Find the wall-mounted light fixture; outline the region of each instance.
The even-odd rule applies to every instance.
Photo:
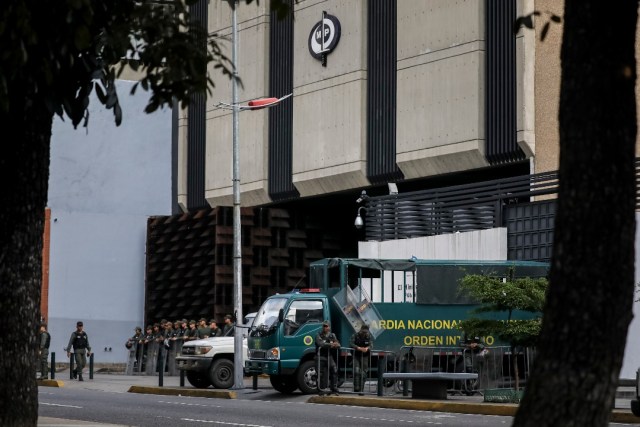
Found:
[[[364,209],[366,212],[366,208],[364,206],[360,206],[362,207],[359,207],[357,212],[357,216],[354,222],[354,226],[358,229],[360,229],[363,227],[364,223],[363,219],[360,212]]]

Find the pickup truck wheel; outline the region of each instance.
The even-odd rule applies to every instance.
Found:
[[[273,388],[277,391],[284,394],[292,394],[298,387],[294,377],[286,375],[270,375],[270,381]]]
[[[300,365],[297,372],[297,380],[298,386],[303,393],[304,394],[313,394],[318,392],[318,378],[317,371],[316,362],[312,360],[308,360]]]
[[[232,387],[234,383],[234,363],[227,359],[219,359],[213,363],[210,369],[209,378],[214,387],[220,389],[227,389]]]
[[[206,374],[202,372],[190,371],[186,371],[186,377],[188,381],[193,387],[202,389],[207,388],[211,385],[209,378],[207,378]]]

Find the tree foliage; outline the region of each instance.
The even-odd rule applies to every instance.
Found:
[[[92,0],[42,1],[21,0],[14,2],[6,2],[1,6],[0,47],[3,53],[0,69],[0,107],[4,112],[14,108],[10,103],[10,91],[30,87],[40,98],[45,100],[50,111],[62,117],[66,114],[75,127],[85,118],[90,96],[95,87],[100,102],[107,108],[113,109],[117,125],[123,120],[114,81],[125,67],[129,65],[145,74],[139,84],[152,92],[147,108],[149,112],[173,102],[173,97],[182,102],[187,102],[191,94],[205,91],[214,84],[206,72],[208,62],[214,61],[223,73],[230,75],[231,64],[213,40],[208,43],[208,49],[203,48],[207,37],[205,30],[190,18],[189,7],[197,0],[168,0],[159,2],[143,1],[96,1]],[[10,83],[20,81],[21,88],[15,87]]]
[[[459,326],[467,336],[482,336],[493,335],[513,347],[521,345],[525,346],[533,345],[540,331],[541,320],[539,315],[543,309],[548,282],[546,278],[514,278],[514,269],[511,269],[505,282],[502,278],[488,275],[467,275],[461,280],[460,289],[481,304],[474,310],[474,314],[493,313],[495,317],[473,317],[461,322]],[[538,316],[526,319],[515,319],[514,316],[517,311],[538,314]],[[500,313],[504,314],[504,318],[500,318]]]
[[[176,100],[186,106],[191,95],[210,91],[215,84],[208,70],[208,64],[213,63],[213,69],[232,78],[233,65],[217,43],[215,35],[210,36],[202,25],[193,18],[189,8],[202,0],[109,0],[105,1],[91,0],[19,0],[1,3],[0,12],[0,111],[12,109],[10,91],[16,89],[12,84],[19,80],[22,89],[28,87],[46,101],[48,109],[61,117],[68,116],[75,127],[84,119],[86,125],[89,97],[95,89],[99,100],[106,108],[113,109],[116,124],[122,121],[122,113],[114,82],[127,66],[142,73],[142,78],[131,91],[136,92],[138,85],[151,93],[146,113],[170,105]],[[288,1],[273,1],[272,6],[281,15],[288,13],[290,7]]]
[[[0,426],[35,426],[37,422],[36,341],[39,317],[42,258],[42,241],[48,186],[51,128],[54,115],[69,119],[74,127],[88,124],[88,107],[94,89],[99,103],[113,111],[116,124],[120,124],[124,116],[114,82],[126,66],[140,72],[141,78],[134,91],[140,88],[150,91],[147,113],[179,102],[184,107],[192,96],[210,91],[214,84],[210,70],[230,77],[234,68],[217,43],[215,35],[210,35],[194,18],[189,9],[199,2],[206,6],[207,0],[14,0],[0,2],[0,126],[8,137],[0,145],[0,169],[9,180],[0,191],[0,323],[19,324],[20,328],[8,328],[0,337],[3,356],[0,360],[0,373],[5,384],[0,390]],[[275,0],[271,5],[286,13],[288,0]]]

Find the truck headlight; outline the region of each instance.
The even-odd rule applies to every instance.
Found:
[[[204,355],[208,353],[212,348],[212,346],[196,346],[195,349],[194,354],[197,355]]]
[[[279,360],[280,356],[280,352],[279,347],[275,347],[266,351],[266,359],[271,360]]]

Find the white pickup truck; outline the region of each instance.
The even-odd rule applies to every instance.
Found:
[[[214,388],[225,389],[231,388],[234,384],[234,336],[228,337],[215,337],[185,342],[180,352],[176,357],[177,368],[185,371],[188,382],[196,388],[206,388],[212,385]],[[247,356],[246,330],[244,333],[242,358],[244,363]],[[245,318],[244,325],[251,325],[256,313],[249,313]]]

